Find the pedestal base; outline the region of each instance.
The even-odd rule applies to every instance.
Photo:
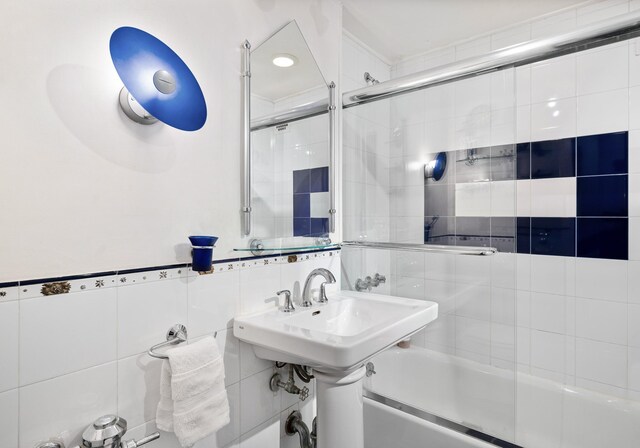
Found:
[[[316,381],[317,415],[317,448],[364,448],[363,405],[363,381],[366,371],[365,366],[351,372],[321,372],[314,370]]]

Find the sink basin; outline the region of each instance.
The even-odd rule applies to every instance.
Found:
[[[264,359],[304,365],[325,370],[347,371],[359,367],[370,357],[421,329],[437,317],[438,305],[433,302],[359,292],[341,291],[328,295],[329,301],[325,304],[314,303],[310,308],[296,307],[295,312],[285,313],[276,308],[254,314],[236,317],[234,324],[234,336],[252,345],[257,356]]]

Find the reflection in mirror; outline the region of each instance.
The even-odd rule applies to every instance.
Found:
[[[251,104],[252,126],[251,138],[252,162],[252,228],[251,237],[262,240],[265,246],[307,245],[316,243],[316,239],[328,236],[330,200],[329,195],[329,123],[326,114],[280,123],[274,126],[258,127],[254,124],[267,117],[284,113],[302,105],[319,101],[327,104],[328,92],[327,85],[297,24],[292,21],[251,52]]]

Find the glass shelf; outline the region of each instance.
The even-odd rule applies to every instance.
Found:
[[[307,238],[301,237],[299,238],[286,238],[264,239],[255,238],[249,241],[248,247],[234,248],[233,250],[237,252],[250,252],[256,255],[290,252],[310,250],[335,249],[339,248],[340,244],[334,243],[328,238]]]

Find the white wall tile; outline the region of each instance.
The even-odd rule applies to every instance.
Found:
[[[565,296],[539,293],[533,292],[530,297],[530,324],[532,329],[562,334],[565,334],[566,328],[566,301]]]
[[[583,95],[619,89],[627,88],[629,83],[628,64],[628,43],[624,42],[620,44],[610,45],[592,50],[578,53],[577,58],[577,95]]]
[[[640,391],[640,348],[634,347],[628,347],[628,387],[633,390]]]
[[[240,425],[241,433],[244,434],[259,425],[273,418],[274,416],[279,415],[281,398],[280,397],[280,392],[273,392],[268,388],[269,381],[274,372],[269,369],[249,377],[240,383]]]
[[[99,416],[117,413],[117,366],[114,362],[30,385],[20,389],[20,448],[32,448],[37,441],[46,440],[54,436],[63,436],[66,446],[72,446],[81,442],[81,435],[85,428]]]
[[[395,284],[395,292],[392,293],[395,295],[415,299],[424,299],[425,291],[425,283],[423,278],[405,277],[397,277]]]
[[[235,383],[241,379],[240,370],[240,341],[233,334],[233,329],[226,329],[224,330],[218,331],[216,339],[219,349],[223,356],[223,360],[225,369],[225,384],[228,386]]]
[[[628,304],[628,313],[627,317],[628,327],[628,339],[627,341],[629,346],[640,347],[640,305],[634,304]],[[625,323],[625,328],[627,325]]]
[[[623,346],[579,338],[576,338],[576,376],[623,388],[627,387],[627,348]]]
[[[424,253],[416,252],[399,252],[396,254],[395,265],[395,275],[405,277],[424,277],[425,261],[425,257]]]
[[[604,20],[609,18],[627,13],[629,10],[629,5],[628,0],[602,0],[597,2],[592,2],[578,8],[577,9],[577,25],[580,26],[586,25]]]
[[[455,337],[456,339],[455,327],[456,317],[452,315],[440,315],[436,321],[434,321],[425,328],[425,339],[426,347],[430,348],[433,347],[446,347],[451,348],[455,347]]]
[[[585,258],[576,258],[576,295],[581,297],[626,302],[627,300],[627,262],[618,260],[595,259]]]
[[[515,73],[516,101],[517,106],[522,106],[531,104],[531,65],[526,65],[515,68]]]
[[[522,291],[518,290],[516,296],[516,323],[518,327],[531,328],[531,292],[527,291]]]
[[[576,81],[575,77],[576,69],[576,55],[568,55],[536,63],[531,65],[531,103],[537,103],[548,102],[570,97],[576,96]]]
[[[456,286],[456,315],[484,321],[490,321],[491,311],[491,290],[488,286],[468,284],[458,283]]]
[[[640,39],[635,39],[629,41],[629,63],[629,85],[631,86],[640,85]]]
[[[249,432],[241,436],[239,448],[253,448],[278,447],[280,442],[280,421],[279,416],[273,418]]]
[[[531,330],[531,366],[554,372],[564,373],[566,368],[565,343],[566,336],[558,334],[534,330]]]
[[[491,290],[491,321],[497,323],[505,325],[514,326],[516,325],[516,301],[517,291],[513,289],[498,288],[494,287]]]
[[[564,33],[570,30],[573,30],[576,25],[576,11],[573,9],[555,14],[533,21],[531,24],[532,39],[541,38]]]
[[[577,131],[578,135],[587,135],[620,131],[628,129],[628,121],[629,117],[628,110],[628,89],[618,89],[620,90],[609,91],[601,93],[579,96],[577,100]]]
[[[531,288],[531,256],[528,254],[516,254],[516,286],[518,290],[522,290],[529,291]]]
[[[428,279],[438,280],[450,282],[456,282],[456,265],[457,259],[456,255],[451,254],[427,253],[425,256],[425,272],[424,277]]]
[[[633,217],[628,219],[628,225],[629,251],[629,260],[640,260],[640,218]]]
[[[462,283],[482,285],[489,285],[491,278],[491,257],[458,256],[455,259],[456,265],[455,278],[457,283]]]
[[[265,370],[273,366],[273,362],[268,360],[264,360],[256,356],[252,345],[239,341],[240,365],[240,378],[244,380],[249,377]]]
[[[178,323],[186,325],[187,321],[187,286],[185,280],[181,279],[160,281],[122,287],[118,287],[118,357],[122,358],[147,351],[151,346],[164,341],[169,328]]]
[[[201,275],[188,278],[188,328],[190,337],[197,337],[231,327],[233,318],[239,305],[239,271],[227,271],[219,272],[209,275]]]
[[[513,181],[495,181],[490,183],[491,195],[490,216],[502,216],[506,217],[515,216],[516,198],[515,196],[516,192],[516,183]]]
[[[516,289],[516,272],[517,254],[511,253],[499,253],[491,257],[491,285],[495,288],[501,288]]]
[[[0,303],[0,328],[4,329],[6,337],[0,339],[0,356],[3,366],[0,370],[0,392],[2,392],[18,387],[19,381],[19,301],[10,302]],[[4,399],[8,399],[8,394]]]
[[[531,290],[538,292],[561,295],[567,294],[567,271],[566,260],[562,257],[535,255],[531,255]]]
[[[239,312],[243,314],[271,308],[276,305],[276,292],[281,289],[280,269],[280,265],[271,265],[267,266],[240,270],[240,307]]]
[[[468,318],[460,316],[456,316],[455,324],[456,342],[456,351],[460,350],[478,355],[481,357],[489,358],[491,349],[491,326],[490,322]]]
[[[13,389],[2,393],[0,393],[0,446],[9,448],[18,446],[19,434],[18,430],[19,420],[19,394],[17,389]]]
[[[640,173],[640,130],[633,130],[629,132],[629,173]]]
[[[567,178],[537,179],[531,181],[531,217],[576,217],[576,177],[565,177]]]
[[[157,405],[159,400],[160,378],[162,361],[151,357],[145,353],[126,358],[118,361],[118,389],[117,393],[118,415],[125,417],[130,426],[134,427],[155,419]]]
[[[627,305],[622,303],[590,299],[576,298],[576,313],[575,317],[576,329],[576,336],[584,338],[624,345],[627,345]]]
[[[516,183],[516,216],[528,217],[532,216],[531,213],[531,206],[532,196],[531,192],[532,186],[532,180],[517,180]]]
[[[516,109],[516,142],[518,143],[531,141],[531,111],[532,105],[526,105],[524,106],[518,106]]]
[[[520,24],[511,28],[493,33],[491,35],[491,49],[495,50],[525,42],[531,39],[531,25],[528,23],[524,24]]]
[[[531,141],[540,141],[557,139],[569,137],[575,137],[577,128],[576,98],[565,98],[531,105]],[[585,116],[591,109],[585,109]]]
[[[439,304],[438,313],[440,315],[455,312],[456,284],[452,282],[447,282],[428,279],[424,279],[424,300],[433,301]]]
[[[21,343],[20,360],[20,384],[24,385],[116,360],[116,288],[105,288],[96,290],[24,300],[20,302],[21,312],[20,339]]]
[[[475,182],[473,183],[457,183],[455,186],[455,212],[456,216],[491,216],[491,182]]]

